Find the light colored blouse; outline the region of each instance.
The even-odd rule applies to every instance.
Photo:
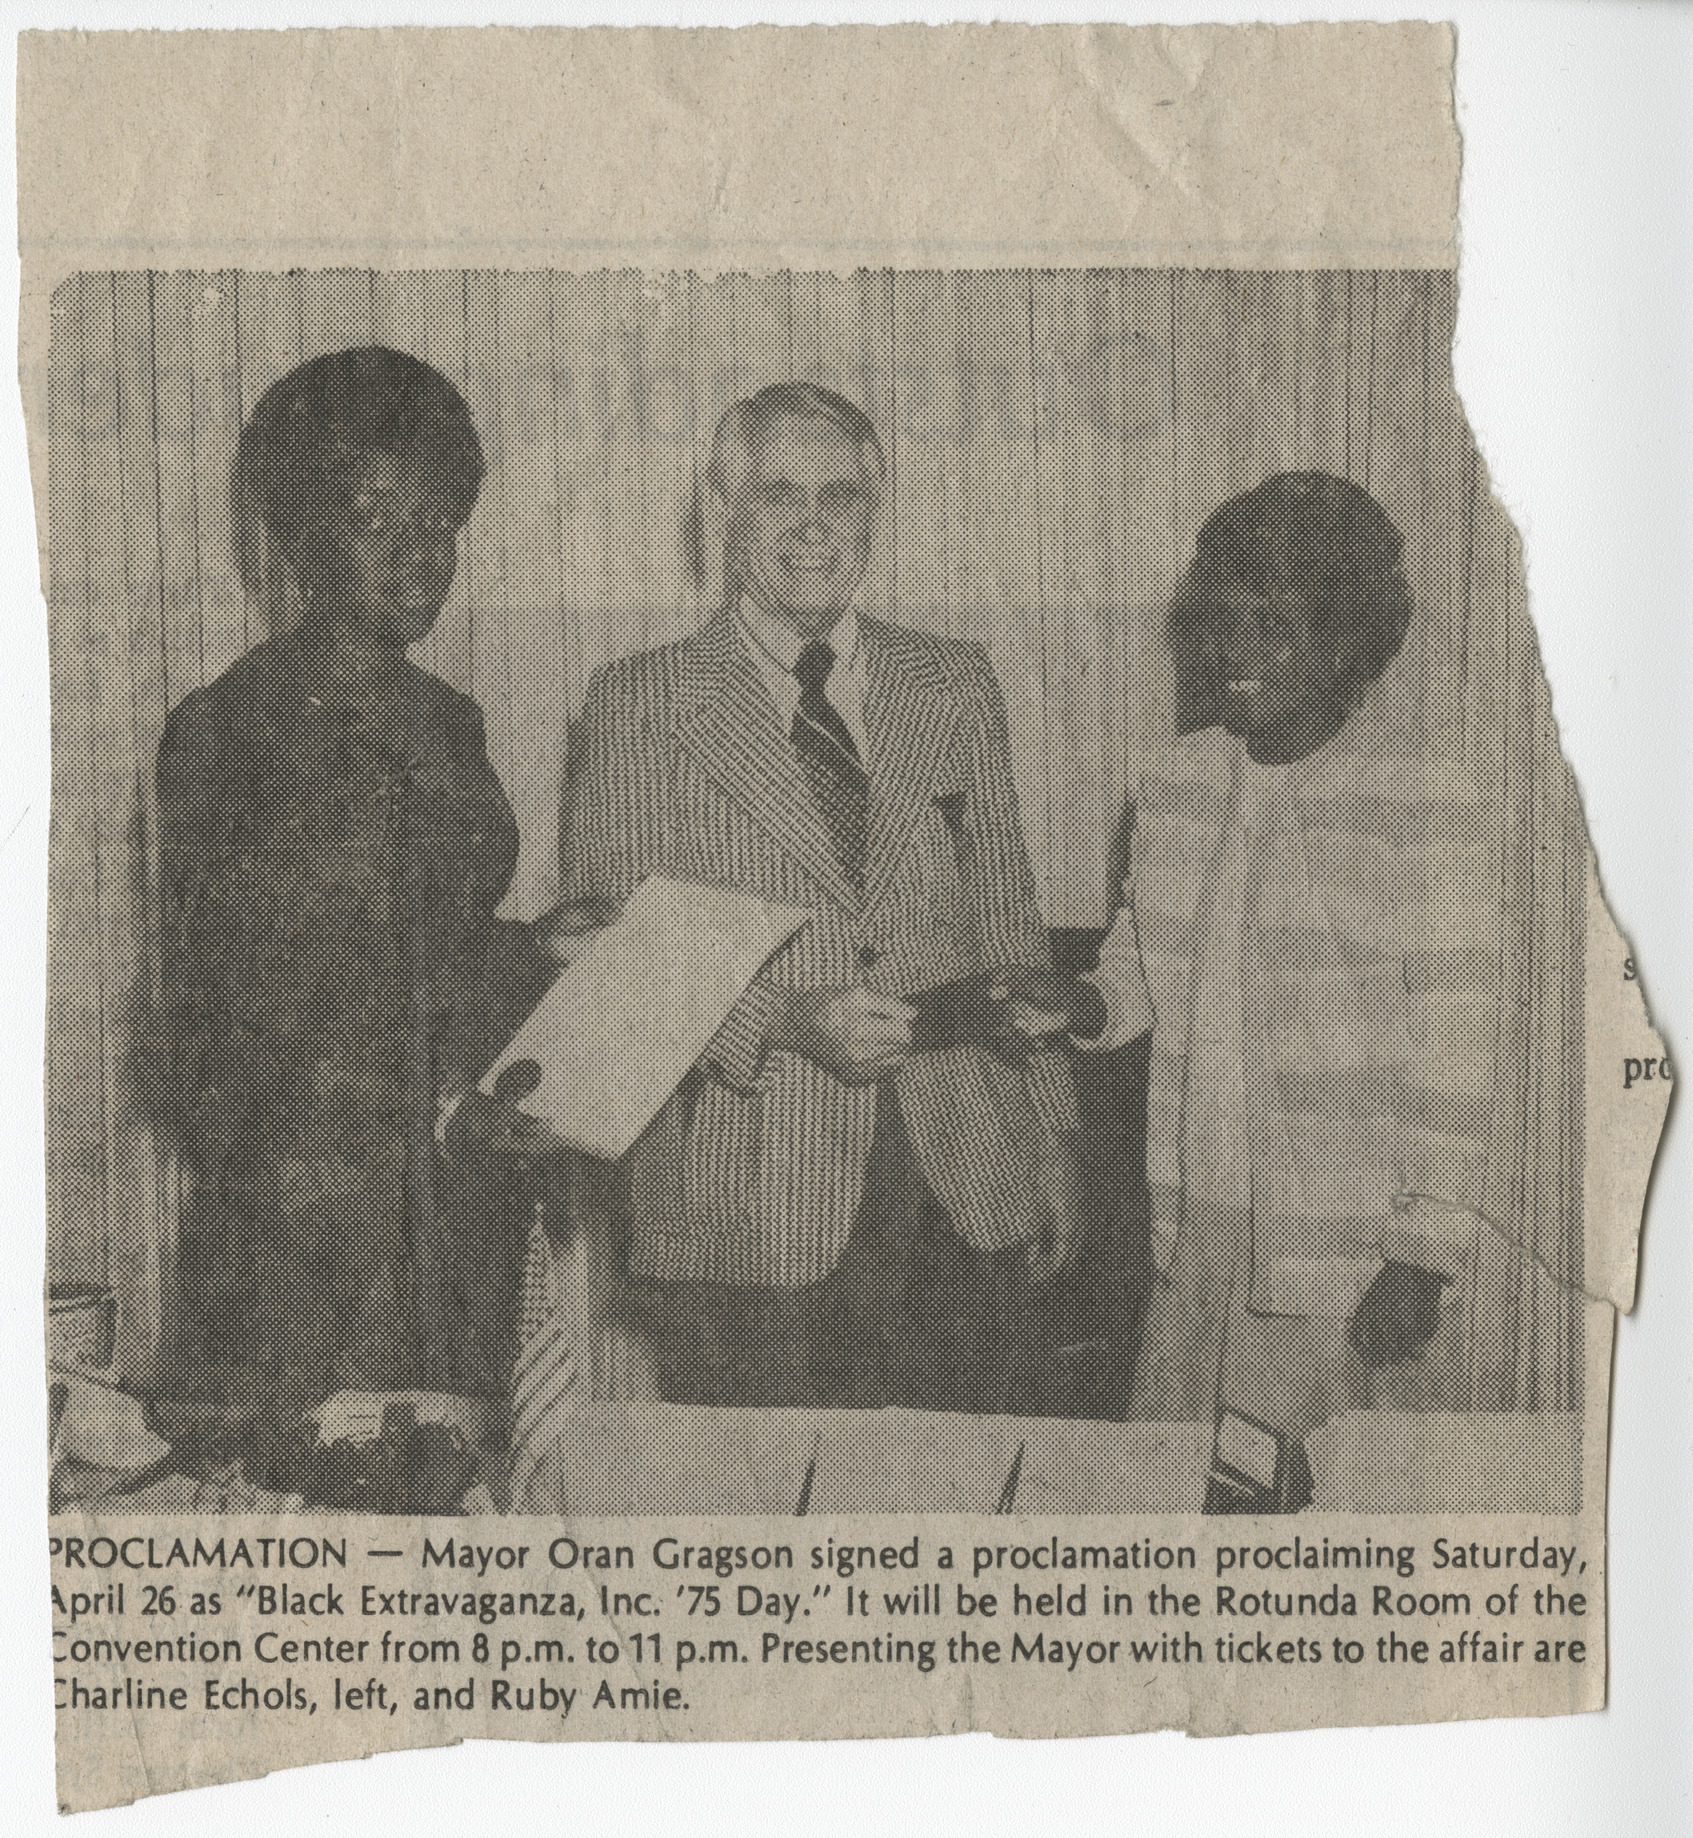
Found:
[[[1147,1146],[1155,1263],[1169,1270],[1190,1199],[1251,1211],[1253,1306],[1274,1315],[1345,1314],[1384,1256],[1460,1277],[1473,1249],[1485,1178],[1494,1091],[1496,894],[1489,906],[1484,834],[1465,778],[1437,760],[1368,756],[1335,744],[1290,767],[1258,766],[1239,741],[1214,731],[1177,741],[1142,779],[1130,877],[1093,979],[1105,998],[1108,1024],[1095,1046],[1117,1046],[1152,1028]]]

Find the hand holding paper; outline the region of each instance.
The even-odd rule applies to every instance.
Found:
[[[491,1097],[507,1070],[531,1084],[522,1106],[574,1148],[609,1159],[622,1157],[657,1114],[772,954],[805,923],[808,915],[746,893],[652,876],[638,884],[618,918],[592,938],[554,984],[483,1078],[479,1088]]]

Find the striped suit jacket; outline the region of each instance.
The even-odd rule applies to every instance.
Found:
[[[844,875],[787,733],[729,612],[721,609],[692,637],[607,666],[591,683],[573,747],[564,836],[566,888],[575,895],[623,897],[650,872],[747,890],[813,914],[738,1004],[688,1081],[629,1156],[633,1275],[791,1289],[820,1281],[841,1258],[860,1201],[878,1101],[875,1087],[846,1084],[809,1059],[767,1047],[777,992],[854,982],[904,995],[1000,964],[1050,961],[1011,777],[1004,706],[982,649],[865,619],[870,792],[869,860],[862,896]],[[980,1249],[1004,1249],[1036,1236],[1046,1215],[1038,1160],[1076,1120],[1069,1066],[1050,1052],[1018,1065],[977,1047],[914,1055],[895,1078],[902,1115],[926,1176],[960,1235]]]

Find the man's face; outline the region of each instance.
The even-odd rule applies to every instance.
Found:
[[[784,416],[775,424],[754,456],[742,501],[731,509],[731,548],[742,585],[756,603],[811,635],[831,628],[860,585],[868,565],[876,497],[854,439],[830,423],[808,417]]]
[[[410,645],[428,636],[441,612],[455,575],[458,509],[431,467],[413,455],[374,454],[361,461],[348,500],[333,520],[332,538],[338,565],[335,588],[347,613],[369,637],[387,645]]]

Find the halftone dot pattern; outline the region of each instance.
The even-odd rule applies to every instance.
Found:
[[[563,1424],[555,1472],[515,1504],[525,1510],[611,1517],[724,1513],[753,1515],[942,1514],[1124,1514],[1124,1542],[1157,1530],[1136,1523],[1141,1516],[1197,1513],[1204,1503],[1213,1427],[1189,1423],[1113,1423],[893,1412],[879,1416],[779,1410],[733,1411],[611,1403],[584,1405]],[[1568,1414],[1510,1414],[1428,1418],[1393,1417],[1385,1437],[1364,1417],[1348,1417],[1317,1450],[1316,1510],[1371,1513],[1468,1512],[1574,1513],[1579,1507],[1579,1426]]]
[[[983,645],[1005,702],[1012,778],[1045,921],[1084,953],[1116,911],[1131,806],[1173,722],[1167,612],[1205,524],[1221,506],[1282,473],[1322,474],[1361,487],[1402,535],[1410,628],[1375,692],[1374,749],[1324,827],[1378,842],[1415,797],[1387,795],[1381,761],[1406,760],[1406,794],[1462,781],[1455,875],[1415,848],[1398,859],[1417,933],[1404,940],[1418,1051],[1435,1043],[1464,1127],[1418,1137],[1430,1183],[1451,1177],[1494,1225],[1472,1283],[1448,1287],[1442,1326],[1477,1423],[1567,1420],[1582,1407],[1582,950],[1587,844],[1526,610],[1519,545],[1491,494],[1451,384],[1454,278],[1446,272],[1273,273],[1096,269],[999,272],[256,272],[78,274],[54,296],[48,386],[53,795],[48,1052],[48,1277],[61,1298],[115,1296],[114,1372],[144,1397],[170,1389],[203,1285],[247,1291],[253,1335],[288,1336],[305,1316],[321,1369],[369,1376],[379,1345],[395,1379],[417,1380],[437,1313],[457,1324],[461,1380],[509,1361],[527,1219],[448,1246],[421,1286],[408,1253],[407,1211],[454,1204],[417,1183],[434,1133],[434,1073],[408,1059],[403,1014],[325,1030],[323,1007],[402,985],[417,954],[463,949],[465,926],[544,913],[560,893],[559,828],[569,726],[601,666],[693,632],[723,596],[721,516],[703,481],[713,431],[726,407],[771,381],[812,380],[858,404],[877,428],[888,472],[862,604],[873,618]],[[421,360],[462,405],[482,466],[443,611],[411,653],[420,676],[404,722],[351,744],[365,868],[395,914],[388,967],[342,980],[297,927],[294,964],[320,1006],[289,1018],[301,1075],[334,1035],[340,1092],[272,1163],[247,1140],[223,1156],[219,1203],[307,1216],[323,1306],[302,1312],[285,1293],[302,1266],[267,1237],[244,1272],[204,1242],[206,1106],[185,1142],[181,1061],[160,1054],[158,1019],[168,1000],[157,766],[169,716],[307,613],[300,569],[264,525],[262,496],[237,464],[243,431],[270,386],[312,358],[371,346]],[[1146,1226],[1137,1121],[1089,1136],[1090,1179],[1115,1200],[1120,1249],[1054,1304],[1054,1410],[1121,1411],[1127,1383],[1077,1383],[1076,1368],[1122,1358]],[[1147,1443],[1136,1475],[1113,1479],[1100,1426],[1031,1427],[1018,1499],[1065,1501],[1040,1439],[1070,1437],[1078,1493],[1105,1510],[1153,1509],[1194,1481],[1186,1426]],[[1580,1453],[1553,1424],[1530,1474],[1464,1457],[1510,1445],[1453,1431],[1445,1495],[1506,1510],[1560,1495]],[[1388,1101],[1357,1067],[1288,1097],[1289,1115],[1423,1128],[1430,1093],[1410,1076]],[[411,532],[452,511],[469,452],[442,396],[403,447],[442,487],[394,511]],[[877,1418],[836,1432],[844,1464],[812,1492],[908,1510],[910,1464],[879,1494]],[[1312,1026],[1311,984],[1331,973],[1296,935],[1262,1005],[1267,1029],[1287,1043]],[[381,1154],[347,1128],[373,1085],[390,1091]],[[1404,1450],[1379,1502],[1424,1500],[1415,1450]],[[411,860],[408,826],[440,820],[456,840]],[[352,1238],[374,1279],[335,1287]],[[244,1035],[247,1070],[266,1061],[267,1013]],[[677,1438],[706,1433],[677,1410]]]

